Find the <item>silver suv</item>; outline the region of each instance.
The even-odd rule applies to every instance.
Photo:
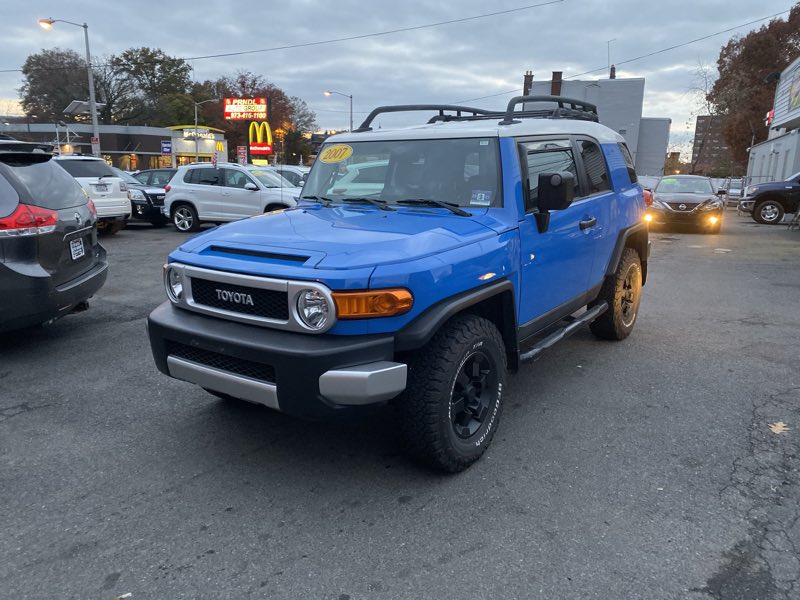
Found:
[[[203,222],[225,222],[238,220],[267,212],[296,206],[301,190],[273,171],[253,165],[241,165],[234,163],[220,163],[216,167],[209,163],[183,166],[179,168],[167,186],[163,212],[180,232],[197,231]]]

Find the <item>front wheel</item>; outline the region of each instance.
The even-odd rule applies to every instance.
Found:
[[[773,224],[778,223],[784,218],[784,210],[782,205],[776,200],[766,200],[754,206],[753,213],[753,217],[756,222],[763,224]]]
[[[198,231],[200,224],[197,213],[193,207],[187,204],[183,204],[175,208],[173,212],[172,219],[173,223],[178,230],[182,232],[189,232]]]
[[[642,272],[640,257],[633,248],[626,248],[614,275],[606,279],[595,304],[605,301],[608,305],[608,309],[589,326],[595,336],[602,339],[621,340],[627,337],[633,329],[638,313],[641,298]]]
[[[409,367],[409,386],[400,398],[401,428],[404,444],[408,453],[414,458],[434,468],[448,472],[460,472],[480,458],[488,446],[498,426],[502,409],[502,399],[506,378],[506,355],[503,341],[495,325],[486,319],[471,314],[456,317],[441,328],[426,346],[416,354]]]

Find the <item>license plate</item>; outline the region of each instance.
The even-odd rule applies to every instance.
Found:
[[[96,192],[107,192],[108,190],[108,185],[106,184],[96,184],[95,187]]]
[[[76,260],[84,256],[85,252],[83,240],[84,239],[81,238],[70,241],[70,248],[71,256],[72,260]]]

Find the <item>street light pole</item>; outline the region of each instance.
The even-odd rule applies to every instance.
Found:
[[[330,96],[334,94],[340,95],[349,98],[349,129],[352,133],[353,129],[353,94],[346,94],[336,91],[328,90],[324,92],[324,96]]]
[[[99,142],[100,138],[99,133],[99,126],[97,112],[93,74],[88,33],[88,24],[85,22],[81,24],[65,20],[48,18],[49,19],[40,19],[38,22],[41,27],[47,30],[51,29],[54,23],[61,22],[73,25],[84,29],[85,41],[87,70],[89,89],[89,105],[92,124],[93,138],[98,140],[98,152],[94,152],[94,144],[92,147],[92,154],[99,157]]]

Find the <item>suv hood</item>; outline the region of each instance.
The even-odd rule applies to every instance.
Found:
[[[262,248],[267,252],[277,252],[296,257],[305,257],[304,266],[328,269],[353,269],[397,262],[404,262],[443,252],[497,235],[494,231],[480,222],[477,214],[471,218],[448,214],[435,210],[402,208],[395,211],[383,211],[372,208],[304,206],[299,208],[273,212],[223,226],[191,239],[179,248],[183,252],[202,254],[213,246],[229,250]]]

